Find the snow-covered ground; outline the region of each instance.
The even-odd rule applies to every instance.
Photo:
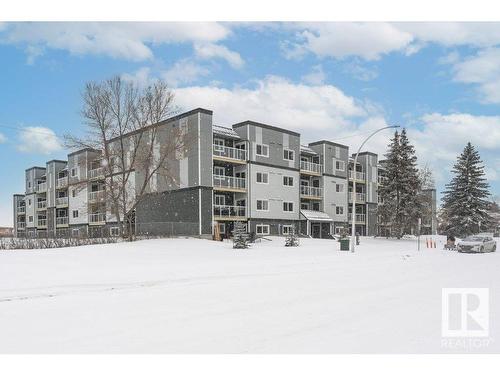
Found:
[[[231,244],[195,239],[168,239],[39,251],[0,251],[0,353],[68,353],[324,353],[357,352],[393,353],[424,352],[463,352],[471,349],[443,347],[441,335],[441,291],[443,287],[490,287],[490,333],[488,346],[472,350],[476,352],[500,352],[500,301],[500,253],[464,254],[441,250],[443,238],[439,239],[436,249],[425,249],[425,242],[418,253],[415,241],[363,238],[355,254],[338,251],[338,243],[330,240],[301,239],[301,247],[285,248],[281,237],[255,244],[250,250],[233,250]]]

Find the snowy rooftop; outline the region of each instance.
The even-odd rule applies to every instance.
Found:
[[[333,221],[333,220],[329,215],[325,213],[320,211],[306,210],[301,210],[300,212],[307,220],[312,221]]]
[[[317,155],[317,153],[313,150],[307,146],[305,145],[300,145],[300,151],[301,153],[305,153],[313,155]]]
[[[216,125],[213,125],[213,133],[221,136],[234,138],[239,139],[241,138],[233,129]]]

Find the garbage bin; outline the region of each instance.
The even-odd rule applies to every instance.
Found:
[[[340,239],[340,250],[343,251],[349,251],[349,238],[342,238],[344,239]]]

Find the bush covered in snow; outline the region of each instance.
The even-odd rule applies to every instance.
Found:
[[[79,246],[88,245],[103,244],[116,243],[120,239],[116,237],[109,237],[107,238],[41,238],[37,239],[27,238],[20,238],[0,239],[0,250],[32,249],[42,249],[57,248]]]

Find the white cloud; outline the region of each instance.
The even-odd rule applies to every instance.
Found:
[[[241,57],[239,53],[230,50],[224,46],[211,43],[207,43],[203,44],[195,44],[195,53],[199,58],[206,59],[220,58],[227,61],[233,68],[239,69],[244,65],[244,61]]]
[[[326,74],[325,74],[321,65],[317,65],[312,68],[311,72],[301,77],[302,81],[314,85],[319,85],[323,84],[326,78]]]
[[[22,152],[48,154],[62,149],[61,143],[54,132],[50,129],[45,127],[26,127],[20,132],[18,150]]]
[[[196,81],[199,77],[205,76],[209,74],[209,70],[204,67],[194,63],[186,59],[187,60],[181,60],[177,62],[169,69],[161,73],[162,78],[172,87],[176,87],[182,84],[188,84]]]
[[[38,53],[46,48],[66,50],[75,55],[94,54],[126,59],[137,61],[149,59],[154,57],[149,45],[168,43],[197,42],[209,43],[219,41],[227,37],[230,33],[229,28],[219,23],[207,22],[101,22],[42,22],[24,23],[9,23],[0,34],[0,42],[16,44],[25,44],[29,50],[35,48]]]
[[[126,73],[122,74],[121,78],[126,81],[133,83],[139,87],[144,87],[151,83],[155,79],[150,76],[152,70],[148,67],[143,67],[132,73]]]
[[[0,133],[0,144],[3,143],[5,143],[7,140],[7,138],[4,134]]]
[[[344,68],[344,71],[349,74],[354,78],[363,81],[370,81],[378,77],[378,73],[376,70],[368,68],[362,65],[356,61],[347,62]]]

